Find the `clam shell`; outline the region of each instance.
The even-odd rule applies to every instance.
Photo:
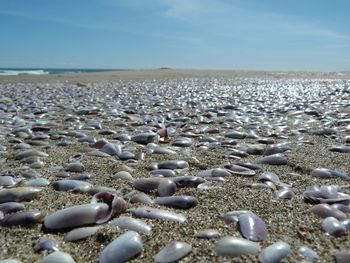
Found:
[[[255,214],[251,212],[247,213],[243,213],[238,217],[239,229],[243,237],[249,240],[254,241],[262,241],[266,239],[267,237],[267,228],[265,222],[259,217]]]
[[[260,253],[259,258],[260,262],[263,263],[278,263],[290,253],[291,251],[290,245],[284,242],[277,242],[267,247]]]
[[[111,221],[110,220],[110,224],[117,226],[123,229],[131,230],[139,233],[143,233],[147,235],[149,235],[151,232],[151,227],[147,225],[144,221],[130,217],[122,216],[119,217]]]
[[[323,218],[330,217],[334,217],[338,219],[339,220],[344,220],[347,218],[346,214],[339,210],[327,204],[320,204],[313,206],[310,210],[310,211]]]
[[[138,233],[133,231],[129,231],[124,234],[120,236],[105,247],[105,249],[101,253],[99,259],[99,263],[120,263],[125,262],[135,257],[141,253],[143,249],[143,244],[140,237]]]
[[[322,225],[323,229],[329,234],[333,236],[338,237],[345,234],[346,230],[346,227],[337,219],[333,217],[328,217],[323,220]]]
[[[247,255],[253,255],[258,253],[261,249],[259,244],[245,239],[233,237],[231,236],[227,236],[222,238],[216,243],[214,250],[217,256],[240,257],[238,256]]]
[[[191,252],[192,248],[191,245],[188,244],[184,242],[176,241],[172,241],[171,243],[167,245],[157,254],[153,257],[156,262],[161,263],[168,263],[177,261],[184,257]]]

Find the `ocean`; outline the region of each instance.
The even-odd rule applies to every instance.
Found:
[[[0,68],[0,76],[19,75],[35,75],[56,74],[60,74],[81,73],[90,73],[98,72],[119,71],[124,71],[127,69],[92,69],[60,68]]]

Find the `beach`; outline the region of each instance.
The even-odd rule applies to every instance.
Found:
[[[338,236],[327,234],[322,225],[324,219],[309,210],[317,203],[305,202],[305,192],[309,187],[337,185],[339,193],[349,196],[350,152],[329,149],[342,146],[349,147],[350,91],[350,73],[326,73],[193,70],[159,69],[77,74],[0,76],[1,102],[1,144],[0,171],[10,170],[17,183],[11,187],[23,186],[30,179],[43,178],[49,181],[31,200],[22,200],[26,211],[37,210],[49,215],[63,208],[90,203],[92,196],[91,191],[81,192],[72,190],[60,191],[53,189],[53,183],[84,172],[93,175],[87,181],[94,187],[98,186],[112,188],[126,201],[128,209],[146,205],[130,202],[131,192],[135,190],[135,179],[150,178],[154,164],[169,160],[182,160],[188,162],[188,167],[176,170],[176,176],[188,175],[196,176],[203,170],[228,167],[239,162],[257,164],[260,168],[250,175],[238,174],[232,167],[231,174],[220,179],[204,178],[207,185],[177,188],[175,196],[194,196],[199,203],[190,209],[171,208],[152,203],[150,207],[176,212],[186,217],[185,222],[140,218],[152,228],[150,235],[140,233],[143,246],[141,253],[130,262],[154,262],[153,257],[166,245],[175,240],[189,243],[193,250],[178,262],[258,262],[259,253],[234,257],[218,256],[214,251],[219,239],[226,236],[242,238],[238,225],[224,223],[223,215],[229,211],[244,210],[251,211],[265,222],[267,229],[267,238],[257,242],[262,249],[278,241],[287,242],[291,250],[281,262],[308,262],[298,251],[301,246],[306,246],[316,252],[319,258],[311,262],[334,262],[333,253],[349,251],[349,230]],[[102,225],[95,234],[75,242],[64,242],[63,237],[69,231],[44,229],[42,221],[30,226],[0,226],[0,259],[16,259],[21,262],[38,262],[49,252],[37,253],[32,249],[39,238],[48,237],[56,240],[60,251],[67,253],[77,262],[98,262],[103,248],[127,231],[111,224],[110,220]],[[128,155],[115,154],[104,157],[88,154],[99,148],[91,145],[101,139],[119,145]],[[280,165],[263,163],[264,152],[275,145],[286,162]],[[256,185],[263,172],[273,172],[280,178],[273,186]],[[14,158],[18,153],[35,149],[48,155],[25,161]],[[332,175],[327,178],[312,176],[318,167],[339,171],[343,176]],[[197,232],[206,229],[216,229],[221,236],[209,239],[193,237]],[[133,136],[143,133],[152,133],[153,138],[141,142],[133,141]],[[73,162],[84,164],[82,172],[68,171],[67,165]],[[112,177],[120,170],[129,170],[132,180]],[[154,149],[160,146],[169,150],[169,154],[155,154]],[[290,197],[279,197],[280,190],[289,190]],[[54,168],[59,166],[67,173],[61,177]],[[157,190],[153,189],[148,194],[151,199],[158,197]],[[22,176],[29,171],[35,171],[38,175],[31,177]],[[173,143],[180,138],[187,138],[190,143]],[[28,144],[28,148],[14,148],[21,143]],[[124,211],[121,216],[133,216],[130,212]],[[84,137],[96,139],[83,141]],[[121,140],[121,134],[129,139]]]

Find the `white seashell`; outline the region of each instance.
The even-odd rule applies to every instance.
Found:
[[[244,255],[250,255],[258,253],[261,249],[259,244],[245,239],[233,237],[231,236],[227,236],[222,238],[216,243],[214,250],[216,254],[216,255],[221,256],[238,257]]]

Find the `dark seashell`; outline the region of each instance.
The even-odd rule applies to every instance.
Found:
[[[343,251],[341,252],[337,252],[333,253],[333,257],[334,257],[336,263],[346,263],[350,262],[350,251]]]
[[[153,190],[157,189],[162,179],[163,178],[158,178],[154,177],[152,178],[145,178],[135,179],[133,182],[133,186],[138,190],[145,192],[149,192]]]
[[[287,144],[278,144],[276,145],[272,145],[268,146],[263,154],[265,156],[273,155],[276,154],[280,154],[285,152],[291,149],[290,148]]]
[[[120,263],[128,261],[133,258],[137,257],[142,252],[143,248],[143,244],[140,237],[138,233],[133,231],[129,231],[124,234],[120,236],[112,242],[106,246],[104,250],[100,253],[99,262],[102,263]]]
[[[235,149],[230,151],[226,154],[229,156],[233,156],[243,158],[248,156],[249,154],[246,152],[239,150],[237,150]]]
[[[322,225],[323,229],[329,234],[333,236],[338,237],[344,235],[347,229],[346,228],[339,220],[333,217],[328,217],[323,220]]]
[[[83,172],[85,169],[84,165],[81,163],[79,162],[76,162],[68,164],[67,169],[66,167],[66,171],[71,172]]]
[[[287,164],[287,160],[283,154],[282,154],[276,153],[278,154],[274,154],[266,156],[260,159],[259,161],[261,164],[278,165],[283,165]]]
[[[280,182],[280,180],[277,174],[273,172],[265,172],[259,176],[258,180],[263,182],[267,181],[274,182],[272,183]]]
[[[245,239],[233,237],[231,236],[227,236],[222,238],[216,243],[214,250],[216,255],[218,256],[239,257],[245,255],[253,255],[258,253],[261,249],[259,244]]]
[[[350,207],[347,205],[346,205],[339,203],[334,203],[336,204],[332,204],[331,206],[345,213],[350,213]]]
[[[188,167],[189,165],[186,161],[180,160],[170,160],[168,161],[164,161],[158,164],[158,168],[161,169],[173,169],[171,170],[179,169],[183,169]]]
[[[225,168],[232,174],[237,175],[252,176],[256,174],[257,173],[253,170],[239,165],[234,164],[232,165],[225,165]]]
[[[156,262],[161,263],[168,263],[177,261],[184,257],[192,251],[192,246],[184,242],[174,241],[171,242],[171,243],[167,245],[157,254],[153,257]]]
[[[35,179],[31,179],[27,181],[24,181],[23,185],[25,186],[34,187],[44,187],[49,185],[50,183],[47,179],[43,178],[33,178]]]
[[[32,200],[41,190],[40,188],[28,187],[15,187],[17,188],[1,189],[0,190],[0,203],[11,202],[19,202],[27,200]]]
[[[93,226],[91,227],[86,227],[76,228],[72,230],[65,234],[64,239],[65,242],[73,242],[79,240],[84,239],[95,234],[101,227],[102,226]]]
[[[277,192],[277,196],[282,199],[292,199],[295,195],[294,191],[290,189],[282,189]]]
[[[159,197],[154,200],[154,203],[160,205],[164,205],[170,207],[182,209],[188,209],[194,207],[198,204],[198,199],[192,196],[167,196],[165,197]]]
[[[88,192],[92,187],[93,186],[89,183],[84,181],[76,180],[72,180],[66,179],[68,180],[62,180],[53,182],[52,185],[55,190],[62,191],[72,191],[76,193],[81,193]]]
[[[100,149],[104,147],[103,146],[109,143],[106,139],[101,139],[97,141],[94,141],[96,142],[92,144],[91,147],[94,148]]]
[[[0,205],[0,211],[4,213],[5,214],[10,213],[14,213],[20,211],[24,209],[24,204],[15,202],[6,202],[1,204]]]
[[[16,213],[6,214],[2,220],[0,220],[0,225],[3,226],[21,226],[30,227],[42,222],[45,216],[45,214],[39,211],[21,211]]]
[[[174,195],[177,189],[177,187],[175,183],[172,180],[165,178],[159,183],[157,190],[158,190],[158,195],[161,197],[170,196]]]
[[[190,138],[184,137],[180,137],[176,139],[172,144],[173,146],[182,147],[190,147],[192,144],[192,139]]]
[[[344,153],[350,153],[350,146],[343,145],[341,146],[333,146],[332,148],[328,149],[333,152]]]
[[[51,238],[48,238],[44,237],[37,240],[35,245],[34,247],[34,251],[37,253],[41,253],[42,251],[46,251],[50,252],[54,251],[58,251],[58,245],[57,241]]]
[[[152,170],[151,173],[153,175],[161,175],[165,177],[174,177],[176,176],[176,172],[174,170],[170,169],[155,169],[157,170]]]
[[[176,221],[182,223],[186,221],[186,217],[183,216],[183,215],[172,212],[165,210],[148,207],[138,207],[140,208],[136,208],[128,209],[127,212],[129,212],[134,216],[140,218],[159,219],[163,220]]]
[[[245,133],[244,133],[237,131],[230,131],[226,133],[225,132],[224,136],[229,138],[236,139],[242,139],[246,138],[247,134]]]
[[[107,143],[103,145],[103,147],[99,150],[102,152],[107,154],[111,156],[117,155],[119,156],[122,152],[122,148],[120,144]]]
[[[48,154],[45,153],[37,150],[29,150],[27,151],[21,152],[16,155],[15,158],[17,160],[22,160],[29,157],[48,157]]]
[[[338,192],[337,195],[332,198],[328,198],[330,193],[334,196],[334,187],[331,192],[329,191],[329,187],[327,188],[322,188],[322,190],[317,186],[311,186],[313,187],[308,187],[306,191],[304,193],[304,200],[305,202],[313,204],[324,203],[332,204],[339,203],[346,205],[350,204],[350,196],[346,194]]]
[[[69,180],[88,180],[94,178],[94,175],[93,175],[89,173],[82,173],[80,174],[76,174],[69,177]]]
[[[341,178],[345,180],[350,180],[350,177],[345,173],[338,171],[325,168],[315,168],[311,173],[311,175],[320,178],[326,178],[337,177]]]
[[[267,228],[265,222],[259,217],[255,214],[251,212],[247,213],[243,213],[238,217],[239,229],[243,237],[252,241],[262,241],[266,239],[267,237]]]
[[[145,145],[154,141],[155,141],[158,136],[156,133],[140,133],[142,134],[138,134],[131,137],[131,141],[133,141],[141,144],[145,144]]]
[[[312,132],[312,134],[320,136],[329,135],[336,134],[336,130],[332,128],[321,128],[323,129],[319,129]]]
[[[248,168],[249,169],[257,171],[262,170],[262,167],[258,164],[246,162],[239,162],[235,164],[237,165]]]
[[[198,185],[203,183],[207,181],[206,180],[200,177],[192,176],[179,176],[172,178],[172,179],[178,188],[188,187],[192,187],[194,188],[198,187]]]
[[[135,159],[135,154],[134,154],[131,152],[127,151],[123,151],[120,155],[119,153],[119,156],[118,156],[120,160],[124,160]]]
[[[310,209],[310,211],[319,216],[322,218],[333,217],[339,220],[344,220],[347,218],[346,214],[345,214],[339,210],[333,207],[328,204],[317,204]]]

